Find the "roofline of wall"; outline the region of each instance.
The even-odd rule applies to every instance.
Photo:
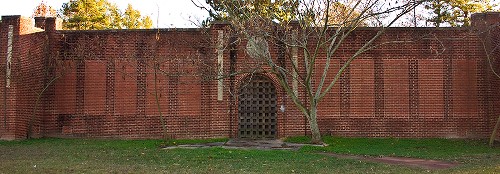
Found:
[[[105,32],[107,33],[112,32],[110,33],[119,32],[197,32],[205,30],[207,30],[207,28],[158,28],[154,29],[115,29],[95,30],[56,30],[58,31],[67,32],[72,33],[70,32],[82,33],[82,32],[86,33]]]
[[[73,32],[91,32],[89,33],[96,32],[197,32],[209,29],[211,28],[155,28],[153,29],[116,29],[94,30],[58,30],[56,31]],[[470,30],[474,27],[389,27],[388,31],[389,30],[448,30],[463,31]],[[366,30],[380,30],[380,27],[359,27],[355,29],[359,31]],[[214,21],[211,25],[230,25],[230,23],[226,21]],[[20,15],[6,15],[1,18],[18,18],[23,17]],[[489,13],[483,13],[486,14],[497,14],[497,12],[491,12]]]
[[[71,32],[80,33],[97,33],[104,32],[109,33],[109,32],[113,33],[124,32],[198,32],[210,29],[211,28],[159,28],[155,29],[116,29],[94,30],[58,30],[56,31],[62,32],[73,33]],[[391,31],[391,30],[395,31],[400,30],[431,30],[435,31],[438,30],[443,30],[464,31],[468,31],[474,28],[472,27],[438,27],[440,28],[434,27],[391,27],[387,30]],[[376,31],[380,30],[380,27],[359,27],[355,30],[360,31]]]

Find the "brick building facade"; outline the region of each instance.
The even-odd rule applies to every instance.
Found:
[[[243,71],[251,64],[245,51],[246,45],[233,35],[228,24],[216,24],[206,29],[172,29],[77,31],[60,30],[60,22],[54,18],[36,18],[34,22],[19,16],[3,16],[0,26],[0,69],[2,76],[0,81],[1,109],[0,139],[23,139],[29,137],[76,137],[136,139],[161,138],[165,129],[169,137],[182,138],[245,137],[256,134],[265,137],[276,138],[309,134],[307,121],[290,100],[272,75],[263,71],[256,73],[243,73],[225,78],[215,79],[219,67],[226,74]],[[500,79],[494,77],[487,62],[487,54],[496,59],[492,66],[500,72],[500,49],[496,48],[500,41],[500,13],[474,14],[472,28],[390,28],[377,42],[396,40],[413,41],[385,44],[361,55],[342,76],[339,82],[319,106],[318,121],[322,135],[362,137],[466,137],[483,138],[489,136],[500,111]],[[346,60],[342,53],[351,54],[378,31],[372,28],[359,28],[352,34],[334,57],[333,64],[337,65]],[[270,44],[270,53],[285,65],[292,63],[286,57],[284,48],[278,44]],[[318,67],[324,66],[325,60],[320,58],[316,63]],[[305,96],[304,89],[298,88],[299,95]]]

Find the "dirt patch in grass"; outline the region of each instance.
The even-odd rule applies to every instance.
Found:
[[[455,167],[461,164],[457,163],[451,162],[446,161],[432,160],[413,158],[399,157],[374,157],[354,155],[350,155],[330,153],[318,153],[321,154],[338,158],[347,159],[353,159],[373,162],[389,164],[396,165],[400,165],[408,167],[414,167],[418,168],[435,170],[436,169],[446,169],[454,167]]]
[[[269,150],[273,149],[278,150],[297,150],[306,144],[302,144],[294,143],[286,143],[279,139],[273,140],[256,140],[236,139],[230,139],[229,141],[225,142],[200,143],[194,144],[175,145],[171,146],[162,146],[163,149],[169,149],[184,148],[188,149],[203,148],[216,147],[220,147],[228,149],[254,149]],[[315,146],[315,145],[311,145],[307,144],[309,146]],[[317,145],[317,147],[323,147]]]

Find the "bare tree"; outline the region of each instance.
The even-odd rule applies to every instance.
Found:
[[[228,20],[236,32],[247,44],[246,51],[250,57],[264,65],[263,70],[274,75],[288,96],[307,119],[312,133],[312,143],[318,144],[322,143],[319,127],[317,121],[318,105],[322,100],[332,89],[343,73],[359,55],[376,47],[374,43],[384,32],[400,18],[413,10],[417,6],[423,1],[398,2],[394,1],[364,0],[350,0],[346,1],[332,0],[297,0],[298,8],[293,12],[296,22],[281,22],[258,13],[259,10],[243,10],[255,8],[252,0],[225,1],[220,0],[217,8],[223,8]],[[343,63],[337,66],[332,66],[332,59],[339,53],[337,52],[348,36],[359,27],[365,25],[367,21],[375,21],[377,32],[352,54],[347,57]],[[303,58],[297,60],[297,56],[288,56],[291,60],[291,65],[285,66],[277,61],[270,52],[270,42],[278,42],[284,44],[289,55],[297,55],[298,51]],[[330,8],[335,7],[337,2],[345,4],[350,8],[343,8],[342,14],[334,12]],[[306,91],[306,96],[299,97],[297,90],[298,86]],[[318,66],[317,59],[327,60]],[[326,77],[333,72],[336,75],[332,78]],[[336,19],[333,24],[330,19]]]
[[[500,49],[500,45],[496,45],[492,48],[491,52],[487,52],[488,65],[495,77],[496,79],[497,77],[499,81],[500,79],[500,74],[498,71],[498,69],[495,69],[494,61],[495,62],[497,62],[498,57],[492,56],[492,53],[496,52],[500,52],[498,50]],[[500,114],[497,119],[496,123],[492,131],[489,141],[489,146],[492,147],[493,147],[495,139],[497,138],[497,134],[500,127]]]

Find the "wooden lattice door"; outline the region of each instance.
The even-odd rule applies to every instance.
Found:
[[[277,109],[276,90],[271,80],[266,77],[258,75],[259,76],[253,76],[250,81],[241,86],[239,96],[239,107],[238,111],[239,115],[239,138],[248,139],[275,139],[276,137]]]

